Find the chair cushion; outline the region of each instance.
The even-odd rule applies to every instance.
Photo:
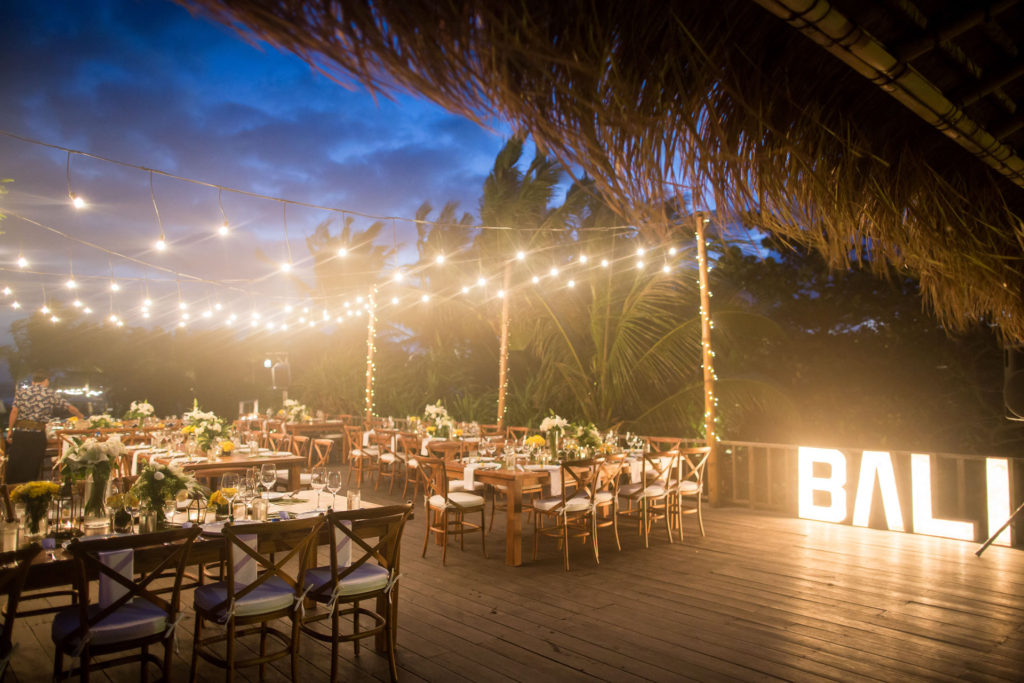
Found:
[[[567,500],[564,509],[568,512],[578,512],[586,510],[590,507],[590,502],[589,498],[583,495],[577,495]],[[561,506],[562,502],[561,496],[548,498],[536,499],[531,503],[534,509],[544,512],[549,512],[556,508]]]
[[[395,463],[397,459],[395,455],[390,453],[386,453],[381,455],[379,459],[381,463],[387,464],[391,464]]]
[[[295,597],[294,589],[279,577],[274,576],[237,601],[235,605],[235,614],[239,616],[249,616],[272,612],[291,606]],[[227,598],[227,582],[217,582],[197,587],[194,594],[194,606],[197,611],[203,612],[205,617],[221,621],[226,620],[227,605],[223,606],[215,612],[211,611]]]
[[[475,494],[462,491],[454,491],[449,493],[448,497],[449,501],[448,508],[466,508],[479,507],[484,505],[484,501],[483,497]],[[430,507],[438,509],[445,509],[445,500],[443,496],[439,495],[433,495],[429,500]]]
[[[161,633],[167,628],[167,614],[163,609],[145,600],[136,599],[122,607],[93,626],[91,630],[91,643],[98,645],[105,645],[144,637]],[[75,606],[61,611],[55,616],[51,629],[52,640],[58,644],[79,626],[79,607]],[[65,651],[72,651],[78,647],[80,638],[76,637],[63,645]],[[92,616],[101,611],[100,605],[90,605],[87,612]]]
[[[449,492],[466,492],[466,488],[465,481],[460,479],[449,480]],[[473,493],[481,492],[485,490],[485,486],[482,482],[473,481]]]
[[[595,501],[597,505],[603,505],[612,502],[614,498],[614,494],[609,491],[598,491],[595,497]]]
[[[660,483],[652,484],[644,487],[639,483],[631,483],[620,486],[619,495],[624,497],[633,498],[645,497],[654,498],[664,496],[667,492],[666,487]]]
[[[340,582],[341,586],[340,591],[342,595],[352,595],[381,590],[387,585],[389,576],[386,569],[376,564],[366,563],[357,568]],[[313,589],[309,595],[318,601],[325,602],[330,601],[330,595],[312,595],[317,589],[331,581],[331,571],[329,567],[322,567],[306,572],[306,586],[312,585]]]
[[[683,480],[679,485],[679,492],[683,495],[695,495],[701,491],[701,487],[697,482],[690,480]]]

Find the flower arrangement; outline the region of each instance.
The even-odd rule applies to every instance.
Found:
[[[130,405],[129,409],[124,415],[124,419],[141,421],[145,419],[153,416],[155,411],[153,406],[147,401],[133,401]]]
[[[11,493],[11,498],[14,503],[25,503],[28,528],[32,534],[38,534],[40,521],[45,518],[52,498],[59,492],[59,487],[56,483],[47,481],[32,481],[17,486]]]
[[[293,399],[288,399],[283,402],[283,408],[279,411],[288,422],[300,422],[310,419],[310,415],[306,406]]]
[[[543,448],[547,442],[543,436],[535,434],[525,439],[524,445],[529,448]]]
[[[203,494],[204,490],[191,474],[186,473],[174,465],[155,465],[151,463],[143,469],[135,483],[130,490],[131,494],[147,504],[150,509],[156,512],[158,521],[164,521],[163,506],[168,497],[175,496],[182,490],[186,490],[190,494]]]
[[[601,447],[602,443],[601,434],[592,423],[586,423],[580,422],[571,426],[568,432],[570,436],[574,437],[580,448],[595,451]]]
[[[217,514],[229,514],[231,505],[228,496],[234,497],[238,490],[231,488],[219,489],[212,494],[208,501],[208,506],[214,508]]]
[[[126,533],[131,531],[133,521],[131,509],[139,505],[138,497],[130,493],[114,494],[107,498],[107,506],[113,510],[112,529],[115,533]]]
[[[424,422],[428,424],[427,429],[431,434],[435,434],[440,438],[447,438],[452,432],[454,428],[454,423],[440,399],[434,404],[426,404],[424,411]]]
[[[225,430],[224,421],[211,412],[205,412],[199,409],[197,400],[194,400],[193,410],[185,413],[183,417],[184,426],[181,432],[193,435],[199,448],[205,451],[210,449],[215,440],[219,439]]]
[[[235,444],[230,440],[222,440],[219,445],[222,453],[227,454],[231,453],[235,449]]]
[[[553,413],[553,411],[549,411],[549,416],[542,421],[539,428],[542,433],[546,435],[548,446],[553,458],[558,456],[560,439],[569,425],[569,421]]]
[[[116,422],[112,416],[108,414],[101,414],[99,415],[91,415],[88,419],[87,427],[90,429],[101,429],[112,428],[116,426]]]
[[[98,516],[104,515],[104,492],[111,473],[119,457],[126,452],[119,436],[115,435],[102,442],[94,438],[75,438],[58,462],[64,481],[79,480],[92,476],[92,485],[83,509],[87,515]]]

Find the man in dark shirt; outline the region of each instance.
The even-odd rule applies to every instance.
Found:
[[[84,417],[81,412],[49,388],[49,376],[46,371],[33,371],[31,385],[17,388],[9,417],[9,423],[7,435],[8,457],[6,480],[9,485],[34,480],[39,477],[47,445],[46,425],[54,410],[63,408],[80,418]]]

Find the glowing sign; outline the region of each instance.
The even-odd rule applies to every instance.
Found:
[[[838,449],[800,447],[798,453],[798,514],[800,518],[840,523],[847,522],[849,518],[847,480],[848,458]],[[905,531],[903,511],[907,500],[901,498],[891,454],[880,451],[864,451],[861,455],[851,522],[855,526],[869,526],[876,480],[879,488],[886,529]],[[911,454],[910,459],[912,528],[914,533],[975,541],[977,530],[975,522],[936,518],[932,512],[931,456],[924,454]],[[993,533],[1010,515],[1010,488],[1008,462],[1005,458],[986,458],[988,532]],[[1010,533],[1008,529],[997,538],[996,544],[1010,545]]]

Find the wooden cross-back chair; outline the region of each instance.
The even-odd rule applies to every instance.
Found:
[[[615,532],[616,545],[621,550],[617,529],[616,512],[616,485],[624,460],[621,456],[609,459],[598,458],[564,461],[560,464],[562,486],[559,495],[533,501],[532,506],[536,514],[534,526],[533,559],[537,558],[540,536],[545,536],[557,539],[561,547],[565,572],[570,570],[569,547],[571,538],[580,538],[585,542],[590,539],[595,562],[599,563],[598,529],[605,526],[612,526]],[[609,509],[611,513],[609,519],[602,520],[599,513]],[[551,520],[554,524],[545,527],[544,520]]]
[[[42,549],[39,543],[33,543],[17,550],[0,553],[0,575],[0,594],[7,599],[0,628],[0,681],[3,680],[10,665],[14,647],[12,636],[18,611],[19,602],[30,565]],[[22,673],[27,676],[28,671]]]
[[[86,538],[73,540],[67,549],[76,563],[74,579],[80,604],[61,610],[54,618],[52,632],[55,648],[53,679],[60,680],[77,676],[87,681],[89,671],[136,661],[140,663],[142,680],[148,680],[147,663],[159,665],[164,680],[169,680],[173,657],[175,633],[178,624],[181,581],[192,544],[201,532],[201,528],[194,527],[139,535],[93,540]],[[154,582],[167,577],[170,571],[174,583],[168,599],[155,589]],[[97,604],[90,603],[89,579],[98,575],[100,585]],[[96,661],[92,658],[139,648],[139,654]],[[79,665],[66,672],[62,669],[64,655],[79,657]],[[161,660],[149,652],[149,648],[158,643],[165,649]],[[147,553],[143,571],[135,571],[142,553]]]
[[[467,533],[480,533],[483,554],[486,559],[486,548],[485,501],[481,495],[464,491],[450,491],[446,459],[438,457],[419,456],[417,472],[424,487],[425,507],[428,515],[422,556],[425,557],[431,534],[438,534],[442,545],[442,565],[446,565],[447,541],[449,535],[457,535],[460,539],[460,549],[464,549],[464,538]],[[465,520],[466,514],[480,512],[480,525]]]
[[[705,446],[679,449],[680,463],[680,477],[675,490],[676,497],[673,501],[679,525],[680,540],[684,539],[682,523],[683,515],[696,513],[701,535],[706,536],[702,515],[702,505],[704,474],[711,448]],[[683,507],[682,502],[687,499],[692,499],[694,503],[693,507]]]
[[[267,447],[271,450],[277,452],[291,452],[291,443],[293,437],[289,434],[282,432],[270,432],[267,436]]]
[[[309,599],[326,606],[326,610],[310,614],[301,609],[294,623],[295,639],[300,632],[320,641],[331,643],[331,683],[338,679],[338,652],[340,643],[352,641],[355,655],[359,655],[360,639],[383,633],[386,641],[391,681],[397,680],[397,664],[395,655],[394,608],[393,596],[399,576],[399,550],[402,534],[412,506],[407,504],[385,507],[332,512],[327,515],[325,525],[330,531],[330,560],[328,566],[302,570],[300,574],[304,594]],[[384,528],[371,545],[353,530],[362,523]],[[345,617],[352,617],[352,630],[342,633],[340,620]],[[314,626],[325,621],[331,623],[329,632]],[[361,626],[360,617],[369,618],[369,626]],[[297,680],[297,671],[293,671],[293,679]]]
[[[520,443],[524,441],[526,437],[530,435],[530,428],[526,427],[510,426],[506,428],[506,437]]]
[[[402,500],[411,500],[405,496],[411,482],[414,489],[412,500],[416,499],[419,493],[420,481],[417,473],[418,461],[422,447],[422,438],[414,432],[400,432],[396,440],[396,454],[402,462],[404,471],[404,482],[402,494]]]
[[[224,580],[197,587],[194,594],[194,606],[196,617],[191,665],[191,680],[196,680],[199,658],[225,669],[228,680],[232,680],[236,667],[259,666],[259,679],[263,681],[266,663],[291,656],[293,672],[297,666],[298,644],[294,637],[294,629],[286,633],[268,624],[280,618],[294,618],[296,598],[299,593],[297,576],[284,567],[296,557],[305,559],[316,542],[323,522],[322,516],[269,523],[237,525],[227,524],[221,529],[225,543],[226,575]],[[260,643],[255,656],[245,659],[237,658],[236,639],[259,634]],[[205,622],[213,622],[223,627],[212,636],[204,638],[202,632]],[[282,644],[280,649],[266,652],[266,638],[270,636]],[[224,642],[224,656],[220,655],[215,647]]]
[[[348,446],[348,460],[350,467],[346,481],[348,484],[355,475],[357,488],[361,488],[362,481],[372,473],[377,471],[378,467],[377,457],[379,453],[379,448],[372,444],[366,447],[362,446],[364,431],[361,427],[345,427]]]
[[[642,535],[645,549],[649,546],[649,532],[652,524],[663,518],[669,543],[673,542],[672,528],[679,525],[673,520],[677,508],[674,501],[678,500],[678,487],[680,479],[680,454],[678,450],[664,452],[643,452],[640,481],[622,485],[618,489],[619,499],[625,499],[627,506],[619,511],[619,515],[635,517],[639,523],[638,533]]]
[[[330,461],[330,457],[335,443],[334,439],[322,438],[312,440],[307,461],[308,468],[323,467],[327,467]]]
[[[381,427],[377,427],[370,435],[370,445],[375,451],[375,456],[377,476],[374,486],[375,491],[378,487],[382,479],[389,479],[389,496],[392,491],[400,469],[398,456],[395,452],[398,430]]]

